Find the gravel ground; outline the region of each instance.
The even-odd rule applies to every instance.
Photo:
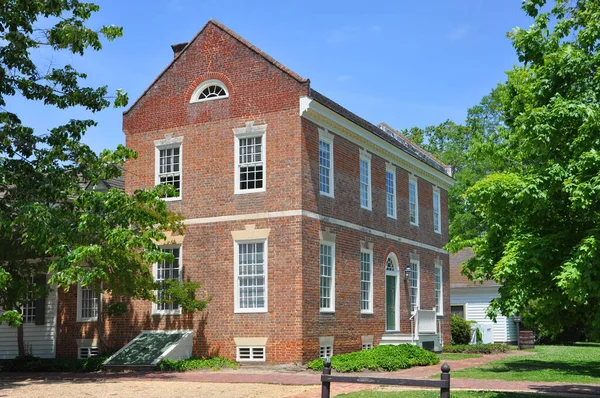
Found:
[[[269,384],[228,383],[171,382],[165,381],[97,381],[93,382],[87,381],[83,382],[65,381],[36,381],[29,380],[0,384],[0,397],[13,397],[17,398],[26,397],[42,398],[47,397],[57,398],[94,397],[118,397],[129,398],[133,397],[154,398],[176,397],[189,398],[215,397],[240,398],[252,397],[269,398],[277,398],[293,396],[315,388],[315,386],[288,386]]]

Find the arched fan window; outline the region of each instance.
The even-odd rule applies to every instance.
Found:
[[[190,103],[206,101],[224,98],[228,98],[229,96],[226,86],[222,82],[218,80],[206,80],[196,88],[191,96]]]

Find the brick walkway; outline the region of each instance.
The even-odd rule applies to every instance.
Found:
[[[320,374],[310,371],[300,371],[286,370],[279,368],[255,368],[249,367],[238,371],[193,371],[182,373],[163,372],[71,373],[0,373],[0,381],[35,380],[59,380],[64,381],[139,380],[200,382],[223,383],[255,383],[297,385],[312,385],[316,387],[292,398],[320,398]],[[560,394],[573,393],[596,396],[600,396],[600,385],[580,385],[561,383],[518,382],[513,381],[464,379],[451,379],[452,389],[489,390],[508,391],[524,391]],[[373,372],[362,372],[360,376],[369,377],[410,378],[427,378],[440,372],[440,364],[426,367],[418,367],[389,373]],[[530,352],[513,351],[507,354],[487,355],[481,358],[473,358],[461,360],[448,361],[451,368],[451,372],[479,365],[508,356],[534,354]],[[332,383],[332,396],[343,393],[376,388],[376,385],[341,383]]]

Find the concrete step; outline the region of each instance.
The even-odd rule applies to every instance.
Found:
[[[413,344],[413,338],[411,334],[399,333],[386,333],[382,335],[380,345],[386,345],[393,344],[391,345],[406,344]],[[415,340],[415,344],[418,340],[418,336]]]

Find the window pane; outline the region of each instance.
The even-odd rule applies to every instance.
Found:
[[[419,302],[419,264],[411,262],[410,266],[411,268],[411,289],[410,293],[411,305],[411,311],[415,312],[418,308]]]
[[[164,252],[167,252],[173,255],[174,259],[172,263],[168,262],[165,260],[157,264],[156,277],[156,282],[162,282],[168,280],[179,280],[180,274],[180,248],[173,248],[171,249],[163,249]],[[175,302],[163,302],[156,304],[157,309],[161,311],[171,311],[178,310],[181,306]],[[159,300],[168,300],[170,299],[163,290],[158,290],[156,293]]]
[[[333,270],[333,257],[332,246],[324,244],[320,244],[320,305],[321,309],[331,309],[332,305],[332,294]]]
[[[371,311],[371,291],[372,287],[371,282],[371,274],[372,270],[371,261],[371,253],[367,253],[361,252],[360,270],[361,272],[361,310],[366,311]]]
[[[386,201],[387,215],[395,218],[396,209],[395,186],[395,173],[387,171],[386,174]]]
[[[331,194],[330,187],[331,159],[331,147],[330,143],[323,141],[319,141],[320,151],[320,159],[320,191],[324,193]]]
[[[264,243],[238,244],[238,275],[239,297],[239,308],[265,308],[266,301],[265,292],[265,282],[264,251]]]
[[[369,193],[370,187],[370,166],[368,160],[360,159],[360,190],[361,206],[368,208],[370,207],[370,197]]]
[[[173,185],[179,193],[181,186],[181,169],[180,148],[173,148],[161,149],[159,152],[159,173],[158,178],[160,184],[166,184]]]
[[[239,153],[238,157],[239,161],[239,186],[240,190],[258,189],[263,188],[264,182],[262,147],[262,137],[251,137],[247,138],[239,138]]]

